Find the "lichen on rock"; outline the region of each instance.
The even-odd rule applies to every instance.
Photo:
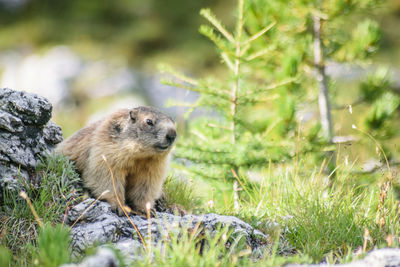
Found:
[[[20,186],[18,180],[22,179],[30,183],[35,169],[39,163],[41,158],[45,157],[48,152],[52,151],[56,144],[62,141],[62,133],[61,128],[54,123],[49,121],[52,115],[52,104],[45,98],[34,94],[12,90],[7,88],[1,88],[0,91],[0,197],[4,188],[15,190],[19,190]]]

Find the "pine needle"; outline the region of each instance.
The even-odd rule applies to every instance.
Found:
[[[215,16],[210,9],[203,9],[200,11],[200,15],[201,15],[205,18],[228,40],[232,43],[236,42],[235,41],[233,37],[226,29],[221,23]]]
[[[244,44],[248,44],[253,41],[257,39],[271,29],[276,23],[275,21],[273,22],[257,33],[252,36],[248,39],[246,41]]]

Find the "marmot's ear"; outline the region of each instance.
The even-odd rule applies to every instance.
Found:
[[[130,117],[133,122],[136,122],[138,113],[138,110],[136,109],[132,109],[130,112]]]

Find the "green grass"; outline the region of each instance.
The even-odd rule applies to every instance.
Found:
[[[245,237],[241,235],[233,235],[229,227],[218,228],[213,235],[200,227],[193,229],[183,229],[183,233],[188,232],[185,234],[177,234],[171,231],[169,235],[156,246],[148,247],[143,252],[144,258],[134,262],[129,266],[202,266],[206,267],[210,266],[282,266],[289,263],[306,263],[311,262],[307,256],[294,255],[282,257],[277,254],[277,245],[273,246],[267,245],[263,254],[261,255],[257,252],[252,250],[246,243]]]
[[[400,232],[398,205],[394,192],[393,186],[389,186],[384,199],[383,206],[379,207],[379,197],[383,194],[379,188],[379,184],[388,180],[385,174],[379,180],[369,184],[360,184],[357,176],[352,175],[351,169],[344,165],[339,165],[337,173],[333,183],[329,183],[329,179],[316,168],[315,172],[307,173],[305,169],[297,170],[294,164],[280,168],[272,166],[259,175],[257,182],[252,182],[244,175],[240,176],[239,183],[243,189],[240,193],[240,207],[236,212],[233,208],[233,196],[226,201],[216,201],[215,211],[221,213],[235,215],[243,219],[263,231],[273,236],[280,235],[277,252],[287,255],[293,253],[311,258],[313,262],[328,261],[343,261],[350,254],[364,245],[364,233],[367,228],[369,234],[366,250],[376,247],[388,246],[385,239],[389,236],[393,236],[398,239]],[[384,220],[385,224],[378,223],[376,219]],[[305,166],[301,162],[299,166]]]
[[[28,266],[32,265],[34,257],[32,247],[38,247],[40,251],[38,255],[44,256],[42,247],[46,247],[46,238],[55,242],[54,247],[60,245],[61,248],[65,249],[62,236],[58,235],[61,231],[57,227],[52,230],[51,225],[63,223],[64,215],[67,207],[77,200],[80,191],[77,186],[79,182],[79,178],[72,164],[67,161],[64,157],[58,156],[45,158],[37,168],[38,182],[36,185],[24,183],[23,187],[30,201],[40,220],[45,226],[41,229],[40,224],[33,214],[27,202],[16,192],[5,190],[3,201],[4,205],[0,206],[0,216],[1,220],[0,235],[0,242],[3,247],[0,253],[0,260],[7,259],[4,246],[12,254],[11,265],[16,266]],[[54,252],[59,255],[57,251],[52,250],[49,252]],[[42,266],[51,266],[45,264]]]
[[[172,239],[166,247],[156,250],[156,256],[153,261],[141,262],[143,266],[274,266],[281,266],[290,262],[301,263],[318,263],[322,261],[330,263],[349,262],[356,259],[360,252],[364,253],[376,248],[399,246],[400,228],[398,202],[395,189],[398,185],[398,180],[394,179],[389,183],[388,173],[363,175],[353,174],[354,167],[338,162],[335,178],[330,178],[323,172],[324,166],[310,166],[305,156],[298,161],[283,165],[271,165],[255,174],[241,174],[238,179],[241,189],[239,193],[239,209],[234,211],[232,183],[222,179],[218,182],[212,181],[205,190],[210,193],[202,199],[203,212],[213,212],[237,216],[269,235],[271,243],[261,258],[256,260],[240,249],[227,253],[224,241],[207,238],[207,242],[217,242],[204,251],[200,252],[196,242],[182,237],[178,240]],[[185,191],[176,190],[174,199],[185,198]],[[206,204],[211,199],[215,206],[206,208]],[[191,196],[203,188],[196,187]],[[388,184],[387,189],[382,189],[381,184]]]
[[[169,175],[166,180],[164,184],[163,189],[166,205],[168,207],[172,207],[176,206],[182,208],[186,211],[189,212],[199,211],[199,207],[201,202],[198,196],[196,196],[194,186],[191,182],[180,178],[175,175]]]
[[[236,240],[231,236],[228,229],[220,229],[213,237],[200,229],[194,232],[188,229],[188,235],[175,236],[172,232],[166,246],[151,247],[153,258],[133,263],[142,266],[280,266],[289,263],[304,263],[325,261],[330,263],[347,262],[354,259],[355,251],[366,251],[376,248],[391,246],[399,246],[400,229],[398,203],[394,189],[397,185],[396,179],[385,189],[380,186],[388,181],[387,175],[365,177],[352,174],[352,168],[344,164],[338,164],[335,179],[329,179],[321,170],[321,165],[310,169],[305,158],[296,163],[284,165],[270,165],[265,169],[251,174],[243,173],[237,179],[242,189],[239,193],[239,210],[234,210],[232,185],[230,181],[213,181],[213,191],[207,181],[192,183],[176,178],[175,174],[168,177],[164,187],[165,198],[168,206],[178,205],[186,210],[198,213],[213,212],[237,216],[269,235],[269,243],[261,257],[255,257],[240,238]],[[43,181],[37,185],[25,185],[25,189],[44,226],[40,227],[26,202],[17,193],[5,192],[5,202],[9,208],[1,206],[0,257],[0,266],[55,266],[70,261],[68,230],[61,225],[68,203],[72,203],[79,194],[73,189],[78,183],[78,177],[72,165],[64,158],[57,157],[46,159],[37,170]],[[205,184],[210,195],[199,197],[198,193]],[[206,207],[210,198],[214,200],[214,207]],[[390,245],[387,240],[390,236],[392,241]]]

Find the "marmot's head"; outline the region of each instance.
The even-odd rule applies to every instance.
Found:
[[[170,150],[176,138],[176,130],[174,121],[168,116],[154,108],[142,106],[129,110],[129,116],[123,128],[118,130],[120,131],[119,135],[127,142],[134,141],[135,147],[143,152],[147,152],[151,154],[167,152]]]

